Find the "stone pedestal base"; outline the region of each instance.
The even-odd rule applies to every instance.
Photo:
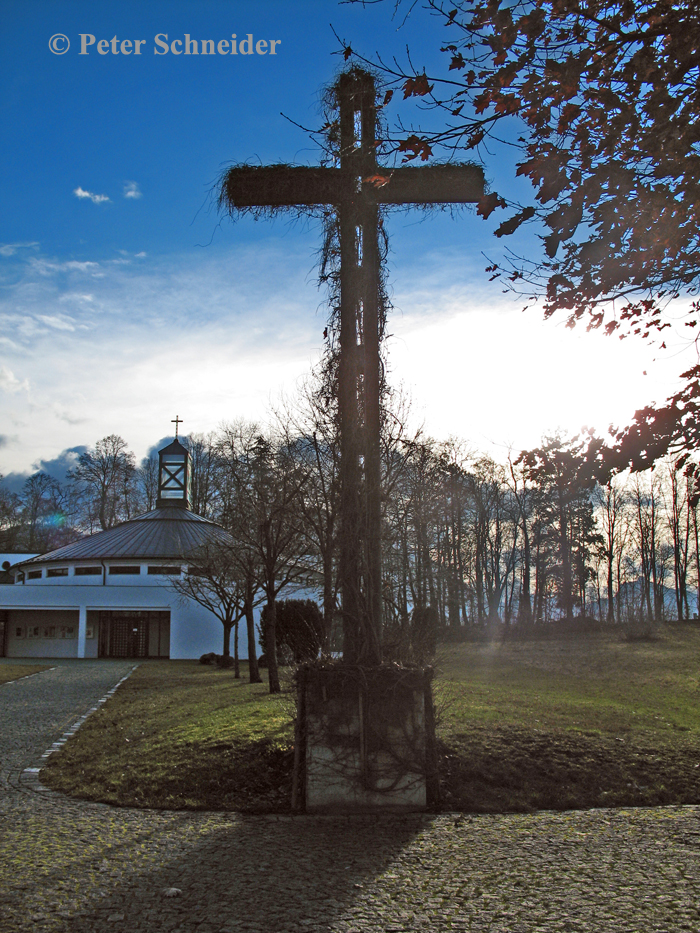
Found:
[[[431,685],[432,671],[389,667],[367,669],[340,665],[326,667],[306,666],[297,673],[297,721],[295,745],[294,809],[309,812],[421,809],[436,804],[438,792]]]

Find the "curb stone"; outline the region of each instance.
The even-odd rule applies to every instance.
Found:
[[[88,718],[97,711],[115,694],[118,689],[137,669],[139,665],[137,664],[84,714],[45,751],[41,755],[41,759],[46,759],[56,752],[61,750],[68,740],[75,735]],[[29,789],[47,796],[53,795],[57,797],[67,796],[51,789],[42,784],[39,777],[42,767],[30,767],[22,770],[18,777],[18,782]]]

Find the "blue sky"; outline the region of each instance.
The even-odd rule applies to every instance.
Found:
[[[219,219],[209,192],[226,163],[241,161],[315,163],[320,153],[299,125],[320,126],[319,93],[342,66],[334,31],[363,53],[404,56],[407,45],[416,64],[440,68],[444,29],[417,7],[405,23],[392,18],[393,2],[363,7],[320,0],[254,2],[3,0],[0,16],[0,117],[2,133],[0,207],[0,473],[22,473],[110,433],[120,433],[142,457],[178,413],[186,431],[209,431],[226,418],[264,418],[269,402],[292,392],[319,357],[326,312],[314,278],[320,232],[312,224]],[[499,452],[535,444],[545,430],[624,422],[642,404],[665,397],[682,365],[676,357],[652,365],[653,349],[567,330],[501,293],[484,272],[486,254],[499,257],[503,247],[492,235],[495,224],[466,213],[458,217],[397,214],[391,220],[390,282],[394,304],[389,344],[392,378],[411,392],[415,418],[434,436],[460,435],[474,447]],[[154,54],[175,41],[230,40],[278,41],[274,55]],[[485,175],[500,192],[526,195],[513,176],[513,156],[506,151],[487,158]],[[386,118],[413,119],[396,94]],[[48,41],[60,33],[71,41],[65,54],[53,54]],[[131,42],[132,54],[112,54],[112,40]],[[96,37],[81,56],[81,34]]]

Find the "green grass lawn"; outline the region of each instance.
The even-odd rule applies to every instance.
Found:
[[[0,684],[14,681],[26,676],[44,671],[49,669],[50,665],[46,665],[19,663],[4,663],[0,665]]]
[[[676,624],[662,629],[658,641],[627,643],[607,634],[441,647],[435,685],[444,808],[476,812],[700,802],[700,627]],[[42,780],[50,786],[85,798],[132,806],[278,811],[288,809],[293,751],[293,695],[269,696],[266,685],[250,685],[227,672],[193,662],[144,662],[103,709],[93,715],[42,772]]]
[[[270,696],[267,684],[247,684],[247,665],[242,665],[242,679],[235,680],[232,672],[192,661],[144,662],[100,711],[89,718],[60,754],[53,756],[41,776],[46,785],[88,799],[130,806],[181,809],[266,810],[285,809],[291,790],[291,778],[294,705],[291,693]]]
[[[607,635],[542,639],[444,648],[436,666],[441,670],[436,682],[444,805],[455,809],[493,811],[700,802],[700,628],[676,625],[663,628],[658,641],[627,643]]]

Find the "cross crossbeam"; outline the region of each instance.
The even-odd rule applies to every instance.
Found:
[[[339,109],[340,150],[339,167],[247,166],[230,168],[221,183],[220,202],[231,212],[258,207],[279,208],[330,205],[337,210],[340,246],[340,346],[338,400],[340,429],[340,460],[339,571],[344,637],[344,660],[374,666],[381,662],[382,577],[381,546],[381,357],[379,206],[475,203],[484,196],[483,169],[474,165],[447,165],[384,167],[377,162],[377,109],[374,77],[355,67],[339,77],[336,87]]]
[[[226,201],[232,208],[337,205],[360,198],[370,203],[381,205],[416,204],[476,203],[483,195],[484,182],[482,169],[478,166],[445,164],[425,167],[403,167],[396,169],[387,169],[377,165],[374,173],[360,180],[361,187],[358,192],[358,177],[348,170],[329,168],[286,166],[248,166],[232,169],[226,174],[225,184]]]

